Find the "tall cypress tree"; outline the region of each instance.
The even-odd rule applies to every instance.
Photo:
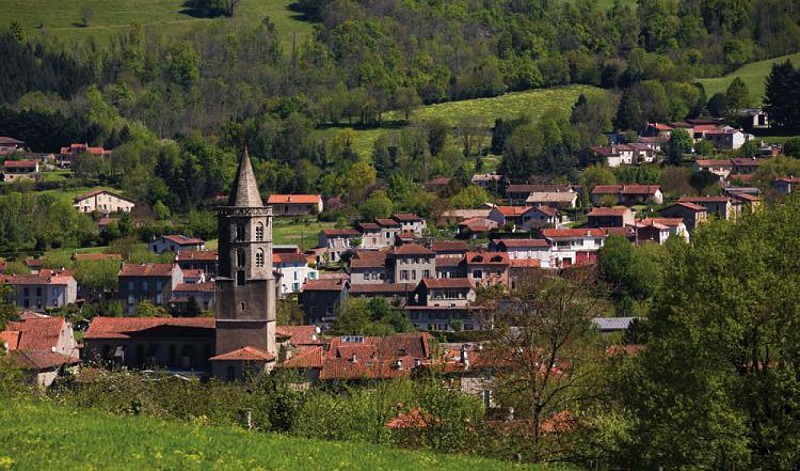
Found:
[[[783,129],[794,129],[800,127],[800,94],[797,90],[800,85],[800,73],[793,67],[792,62],[788,60],[782,63],[773,64],[771,72],[767,79],[766,90],[764,100],[764,109],[768,113],[771,124],[775,127]]]

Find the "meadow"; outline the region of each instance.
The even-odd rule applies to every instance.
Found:
[[[800,53],[794,54],[751,63],[743,66],[721,77],[702,79],[698,79],[699,83],[703,84],[707,97],[711,97],[717,93],[724,93],[734,78],[739,77],[745,82],[750,92],[753,106],[760,106],[762,102],[765,89],[766,80],[774,63],[783,62],[788,59],[792,61],[795,65],[800,64]]]
[[[329,442],[253,432],[231,427],[214,427],[203,425],[202,417],[193,424],[174,423],[143,416],[112,416],[86,409],[75,410],[40,402],[6,402],[0,402],[0,469],[211,469],[342,470],[375,469],[451,470],[472,469],[493,470],[524,469],[535,470],[541,468],[472,457],[408,451],[361,443]]]
[[[553,110],[570,110],[581,94],[591,97],[599,97],[609,92],[600,88],[584,85],[570,85],[570,86],[510,93],[496,97],[454,101],[418,107],[412,114],[410,119],[412,122],[442,119],[455,128],[463,119],[472,119],[479,125],[491,128],[497,118],[516,118],[523,114],[528,115],[535,121]],[[363,157],[368,158],[372,155],[373,144],[380,136],[397,130],[396,124],[404,117],[400,111],[391,111],[383,114],[387,127],[355,130],[353,149]],[[316,136],[322,138],[330,138],[344,128],[327,128],[316,132]]]
[[[70,0],[0,0],[0,9],[3,13],[0,25],[4,27],[16,20],[28,35],[45,35],[67,40],[82,40],[88,37],[94,38],[100,44],[107,44],[110,39],[136,24],[142,24],[147,34],[166,35],[180,34],[202,23],[232,21],[247,25],[254,25],[268,16],[284,39],[284,49],[290,46],[294,36],[300,43],[312,30],[312,24],[301,20],[296,12],[289,10],[290,0],[245,0],[240,3],[233,18],[220,18],[212,19],[196,18],[184,13],[181,0]],[[89,14],[88,26],[81,26],[83,13]]]

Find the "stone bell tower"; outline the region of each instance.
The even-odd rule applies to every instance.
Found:
[[[219,277],[216,282],[216,355],[213,359],[214,375],[230,377],[234,367],[237,375],[245,362],[266,364],[273,363],[277,355],[275,335],[276,321],[276,286],[272,265],[272,208],[264,206],[258,190],[249,155],[245,149],[232,189],[228,204],[218,209]]]

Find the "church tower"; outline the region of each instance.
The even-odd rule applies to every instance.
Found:
[[[275,335],[276,330],[276,286],[272,265],[272,208],[264,206],[258,190],[249,155],[246,149],[238,168],[227,206],[218,208],[219,274],[216,283],[216,356],[212,358],[213,375],[225,379],[237,379],[242,377],[246,365],[270,369],[277,355]]]

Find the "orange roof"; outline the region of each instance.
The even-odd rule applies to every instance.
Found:
[[[177,262],[194,260],[201,261],[208,261],[210,262],[217,261],[218,257],[218,252],[215,250],[195,250],[191,249],[189,250],[183,250],[178,252],[175,256],[175,261]]]
[[[611,208],[595,207],[588,213],[587,217],[596,217],[619,216],[623,216],[626,214],[631,212],[631,210],[627,208]]]
[[[396,255],[434,255],[435,253],[429,249],[425,247],[418,244],[408,243],[410,244],[404,244],[400,246],[393,249],[393,253]]]
[[[274,194],[269,196],[268,203],[266,204],[319,204],[321,201],[321,195],[303,194]]]
[[[14,330],[5,330],[0,332],[0,344],[7,344],[7,350],[17,350],[18,348],[20,337],[21,332]]]
[[[546,229],[542,230],[543,236],[547,238],[564,238],[568,237],[572,238],[579,237],[604,237],[605,235],[601,229],[591,228],[593,229]]]
[[[499,239],[496,241],[498,246],[502,245],[508,249],[517,249],[538,248],[542,248],[546,249],[549,248],[549,243],[544,239]]]
[[[49,350],[58,344],[62,329],[66,323],[64,317],[44,317],[40,318],[32,318],[22,321],[12,321],[7,323],[6,331],[17,332],[16,349],[29,350]]]
[[[314,347],[302,350],[290,358],[283,362],[281,366],[285,368],[323,368],[323,347]]]
[[[303,264],[307,264],[307,259],[305,255],[298,253],[273,253],[273,265],[281,264],[296,263]]]
[[[537,259],[515,259],[510,261],[511,268],[541,268],[541,261]]]
[[[508,252],[468,252],[466,256],[466,262],[469,264],[495,264],[508,265],[509,261]]]
[[[302,291],[342,291],[345,286],[344,280],[340,279],[321,279],[309,280],[304,283],[302,287]]]
[[[472,284],[468,278],[425,278],[419,283],[430,289],[469,289],[473,288]]]
[[[37,166],[37,162],[33,160],[6,160],[3,165],[7,168],[33,168]]]
[[[131,202],[131,203],[135,203],[135,201],[129,198],[127,198],[111,191],[103,189],[98,189],[84,194],[79,196],[74,199],[74,202],[79,202],[83,200],[91,198],[101,194],[107,194],[123,200]]]
[[[160,318],[147,317],[141,318],[129,318],[107,317],[100,316],[93,318],[83,339],[129,338],[130,334],[149,329],[154,329],[160,327],[169,327],[203,329],[208,329],[213,330],[215,327],[215,319],[210,317]]]
[[[432,241],[431,244],[431,250],[438,253],[441,252],[465,252],[469,249],[466,243],[462,241]]]
[[[290,338],[290,343],[295,346],[314,345],[320,345],[325,343],[320,337],[316,326],[311,325],[307,326],[278,326],[276,329],[276,335]]]
[[[270,362],[275,360],[275,356],[267,352],[257,348],[249,346],[246,346],[230,352],[215,356],[210,358],[211,361],[261,361]]]
[[[81,361],[77,358],[70,357],[62,354],[49,351],[39,350],[32,351],[30,350],[16,350],[11,352],[11,357],[16,364],[21,368],[27,370],[44,370],[59,367],[66,364],[76,364]]]
[[[522,215],[531,208],[523,206],[495,206],[495,210],[496,209],[505,217],[517,217]]]
[[[204,244],[204,241],[202,239],[189,237],[181,234],[175,235],[163,235],[162,238],[171,242],[175,243],[179,245],[197,245]]]
[[[729,202],[729,198],[724,196],[704,196],[706,197],[698,196],[693,197],[682,197],[678,199],[679,203],[694,203],[696,204],[705,202],[714,203],[725,203]]]
[[[411,410],[400,414],[396,417],[386,422],[385,427],[392,429],[421,429],[426,428],[432,424],[438,423],[441,421],[429,413],[418,407],[416,407]]]
[[[169,263],[158,263],[138,264],[124,263],[119,273],[119,277],[172,277],[173,264]]]
[[[215,282],[211,281],[210,282],[196,283],[183,283],[179,284],[175,287],[174,292],[214,292],[215,288]]]

